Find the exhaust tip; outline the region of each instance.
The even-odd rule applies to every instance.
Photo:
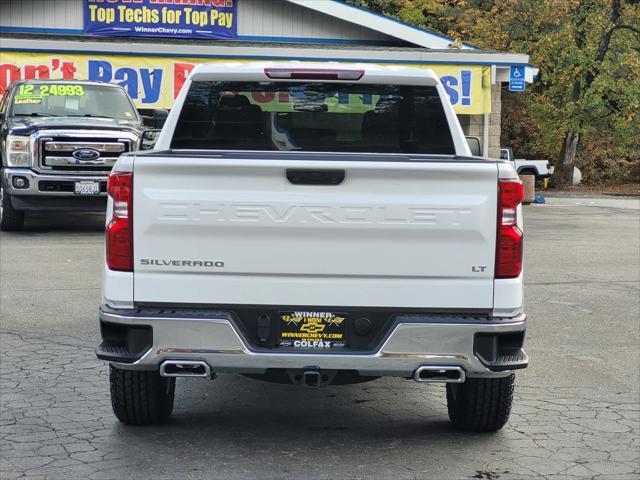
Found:
[[[205,361],[173,361],[169,360],[162,363],[160,367],[160,374],[162,377],[177,378],[212,378],[212,372],[210,367]]]
[[[466,378],[465,370],[460,367],[456,366],[422,366],[417,369],[414,374],[414,381],[421,383],[465,383]]]

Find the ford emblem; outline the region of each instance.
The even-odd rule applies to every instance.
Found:
[[[99,159],[101,155],[99,151],[94,149],[88,148],[80,148],[72,152],[73,157],[78,160],[84,160],[88,161],[95,160]]]

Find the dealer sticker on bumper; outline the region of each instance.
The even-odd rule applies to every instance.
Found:
[[[327,349],[344,347],[346,343],[345,335],[347,314],[329,312],[296,311],[280,313],[281,324],[280,333],[280,346],[301,349],[314,349],[322,348]]]

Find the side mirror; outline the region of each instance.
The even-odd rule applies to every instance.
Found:
[[[143,131],[140,142],[140,150],[144,151],[149,150],[153,150],[158,139],[161,131],[160,129],[151,129]]]
[[[466,137],[467,142],[469,146],[472,156],[482,156],[482,151],[480,141],[480,139],[476,137]]]

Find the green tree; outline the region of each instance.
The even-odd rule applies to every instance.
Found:
[[[640,160],[640,0],[359,0],[360,6],[368,6],[412,24],[436,30],[482,48],[530,53],[532,65],[540,69],[540,74],[533,86],[524,94],[505,94],[503,102],[503,135],[526,156],[544,155],[556,159],[555,181],[561,185],[571,182],[575,163],[598,178],[614,177],[633,162]]]

